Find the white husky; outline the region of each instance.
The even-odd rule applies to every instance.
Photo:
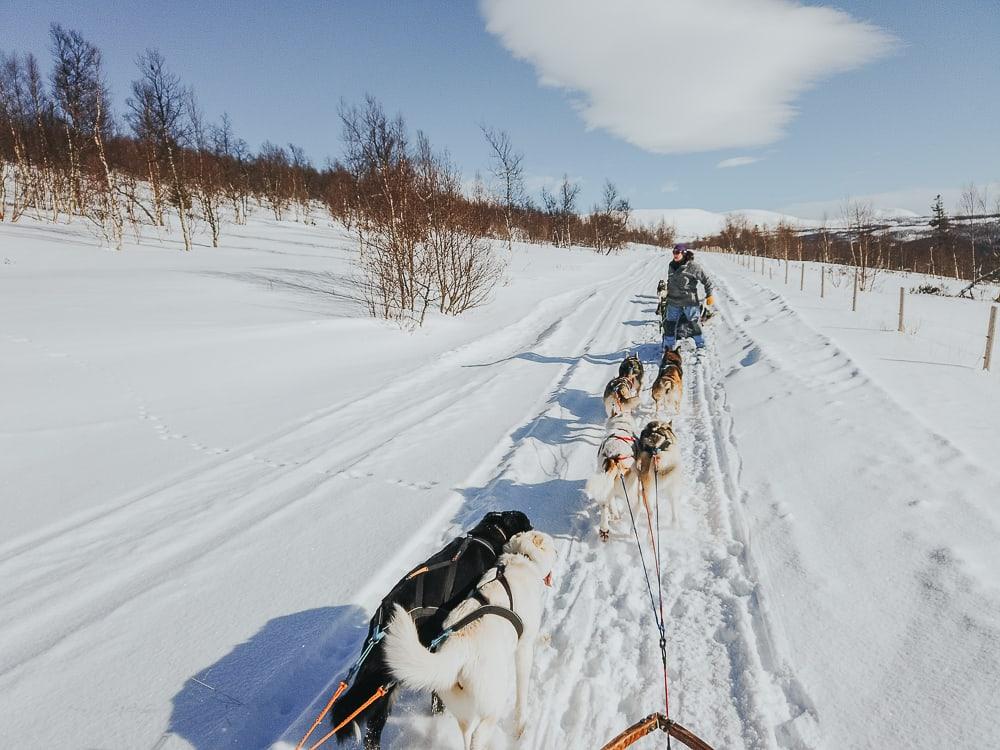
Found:
[[[406,611],[398,605],[385,639],[386,662],[399,681],[412,688],[435,691],[456,718],[463,735],[466,750],[489,747],[490,738],[507,703],[510,683],[516,679],[515,723],[518,738],[525,730],[528,684],[541,617],[543,587],[549,586],[556,555],[553,539],[544,532],[528,531],[513,536],[505,547],[496,567],[486,573],[477,590],[479,594],[460,603],[443,623],[446,631],[488,603],[493,611],[454,631],[434,654],[421,644],[414,622]],[[498,608],[514,613],[513,617],[496,614]],[[524,631],[519,636],[513,621],[521,622]]]
[[[598,504],[600,510],[599,533],[601,541],[608,541],[610,533],[609,521],[621,519],[621,501],[626,500],[625,494],[626,488],[630,499],[635,499],[638,495],[639,487],[635,460],[637,440],[634,421],[629,414],[620,414],[610,418],[606,425],[606,436],[598,448],[597,459],[597,472],[587,480],[585,493]],[[621,486],[623,478],[625,487]]]

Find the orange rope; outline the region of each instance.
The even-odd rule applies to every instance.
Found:
[[[299,742],[296,747],[296,750],[301,750],[308,739],[315,729],[322,721],[325,716],[330,710],[336,701],[348,686],[346,682],[341,681],[336,691],[320,714],[319,714],[310,728],[303,738]]]
[[[388,694],[384,686],[380,686],[371,697],[367,700],[357,709],[353,712],[316,743],[309,748],[309,750],[316,750],[330,738],[347,725],[357,716],[378,699]]]

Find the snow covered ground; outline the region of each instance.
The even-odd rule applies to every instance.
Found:
[[[602,545],[582,489],[604,429],[600,393],[626,351],[636,349],[649,364],[658,357],[652,293],[667,261],[645,249],[614,258],[534,246],[516,247],[507,284],[485,308],[411,332],[368,319],[345,294],[353,248],[338,228],[259,220],[224,235],[224,247],[183,254],[171,246],[101,251],[79,226],[0,225],[0,462],[0,746],[211,748],[293,747],[354,658],[372,608],[400,574],[492,508],[519,508],[559,540],[561,554],[536,656],[526,748],[595,747],[663,703],[656,633],[630,530],[623,525]],[[971,339],[942,337],[936,326],[984,327],[986,303],[911,297],[913,333],[895,334],[895,288],[863,295],[859,313],[852,313],[843,283],[824,298],[743,269],[727,257],[702,255],[719,284],[719,316],[709,328],[709,357],[686,370],[685,404],[674,424],[682,441],[687,487],[678,528],[662,525],[672,715],[719,748],[989,747],[1000,744],[1000,478],[996,462],[1000,378],[976,371]],[[453,719],[428,716],[426,696],[404,694],[385,733],[388,747],[462,747]]]

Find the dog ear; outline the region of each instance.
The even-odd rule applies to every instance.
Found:
[[[538,533],[532,534],[532,541],[535,546],[539,548],[544,548],[545,540],[543,536]]]

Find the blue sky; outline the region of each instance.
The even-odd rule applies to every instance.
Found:
[[[488,167],[488,152],[478,124],[506,129],[525,156],[532,189],[567,173],[582,182],[585,203],[596,200],[605,176],[615,181],[635,207],[761,208],[816,215],[850,196],[872,196],[880,206],[925,210],[936,191],[952,198],[965,183],[1000,181],[1000,4],[995,0],[846,0],[824,8],[779,0],[472,0],[228,2],[150,2],[0,0],[0,51],[32,51],[46,63],[50,21],[78,30],[102,49],[117,109],[122,111],[138,53],[155,46],[197,95],[209,118],[228,111],[238,133],[256,147],[265,140],[302,145],[316,164],[340,154],[338,101],[358,102],[368,91],[450,153],[468,175]],[[747,163],[725,169],[717,165],[733,159]]]

